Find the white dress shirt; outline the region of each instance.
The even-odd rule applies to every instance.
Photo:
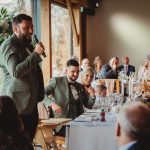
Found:
[[[124,65],[124,73],[127,74],[128,70],[128,65]]]
[[[71,87],[72,94],[75,100],[78,100],[79,99],[79,95],[77,90],[75,86],[71,85],[70,84],[70,89]],[[75,81],[71,81],[67,76],[68,82],[69,83],[70,82],[71,83],[75,83]]]

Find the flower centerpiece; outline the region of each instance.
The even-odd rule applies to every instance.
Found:
[[[1,9],[0,7],[0,46],[2,42],[6,39],[11,36],[13,32],[12,29],[12,21],[14,14],[14,12],[10,13],[7,9],[7,8],[2,7]]]

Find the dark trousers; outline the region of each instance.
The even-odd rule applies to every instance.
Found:
[[[24,128],[24,132],[27,133],[27,134],[31,140],[32,142],[35,134],[36,128],[38,124],[39,119],[37,107],[36,107],[31,114],[27,115],[21,115],[21,118],[23,122]]]
[[[56,133],[55,131],[55,136],[61,136],[65,137],[66,133],[66,126],[63,126],[60,130],[60,131]]]

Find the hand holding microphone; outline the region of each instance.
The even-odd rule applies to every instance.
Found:
[[[42,43],[40,42],[39,41],[36,35],[34,34],[33,33],[33,38],[32,38],[35,45],[36,45],[34,51],[38,53],[39,55],[43,54],[42,55],[45,59],[46,55],[44,51],[46,50],[45,49]]]

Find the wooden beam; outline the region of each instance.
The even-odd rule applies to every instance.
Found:
[[[88,7],[88,1],[86,0],[71,0],[69,1],[73,4],[71,5],[75,5],[81,7]],[[66,1],[64,0],[52,0],[52,2],[60,3],[61,4],[66,5]]]
[[[47,56],[46,58],[43,58],[42,67],[43,72],[44,76],[44,83],[47,84],[51,76],[52,61],[51,56],[52,58],[51,51],[51,4],[51,0],[41,0],[41,40],[45,48],[45,52]]]
[[[74,35],[75,39],[75,42],[78,47],[79,43],[79,40],[78,36],[77,29],[74,16],[72,5],[70,0],[66,0],[67,8],[68,6],[69,15],[71,20],[71,24]]]

